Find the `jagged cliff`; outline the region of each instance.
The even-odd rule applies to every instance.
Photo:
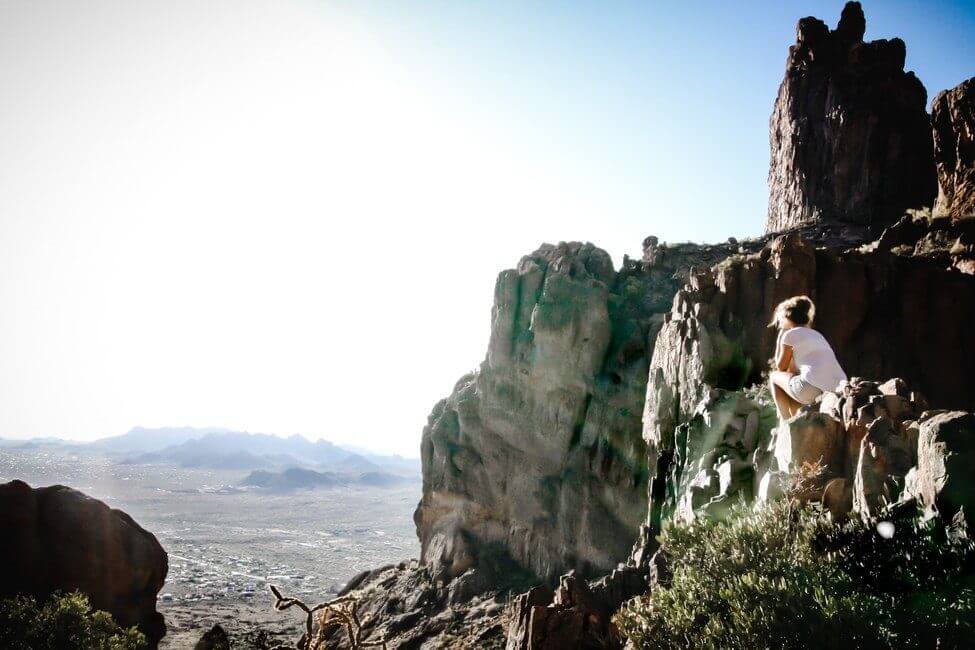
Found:
[[[517,268],[501,272],[495,288],[491,335],[486,358],[477,372],[460,379],[451,395],[435,406],[422,438],[423,496],[415,515],[424,561],[439,577],[457,577],[469,569],[494,572],[503,566],[520,568],[535,577],[549,580],[572,568],[588,575],[606,572],[627,556],[646,513],[647,455],[640,432],[647,373],[654,341],[676,291],[694,265],[709,265],[740,249],[739,245],[697,246],[665,246],[648,237],[643,261],[626,260],[616,272],[608,254],[588,243],[546,245],[521,260]]]
[[[937,191],[930,123],[926,110],[927,92],[912,72],[904,72],[906,47],[902,39],[863,41],[867,23],[858,1],[846,4],[836,29],[830,30],[824,22],[811,16],[798,21],[796,43],[790,47],[785,76],[778,93],[770,123],[769,207],[765,232],[780,231],[816,220],[833,220],[884,226],[897,220],[909,208],[931,207]]]

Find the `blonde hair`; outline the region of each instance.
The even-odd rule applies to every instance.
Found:
[[[792,297],[779,303],[773,312],[773,316],[769,326],[771,327],[776,326],[780,317],[784,317],[799,326],[810,326],[814,320],[815,314],[815,306],[812,300],[808,296],[803,295]]]

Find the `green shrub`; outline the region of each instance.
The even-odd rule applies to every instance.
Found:
[[[968,647],[975,637],[975,585],[972,581],[973,544],[948,540],[937,522],[920,523],[912,512],[897,517],[892,538],[881,536],[874,527],[855,520],[839,526],[819,510],[799,507],[784,499],[756,513],[739,506],[725,522],[704,520],[666,527],[661,539],[673,575],[668,584],[626,604],[614,619],[624,636],[638,647],[669,648],[803,648],[813,646],[863,648]]]
[[[115,622],[109,613],[102,611],[92,611],[87,596],[76,592],[69,594],[56,594],[40,606],[33,597],[21,596],[0,600],[0,648],[11,650],[134,650],[147,646],[145,636],[134,627],[123,629]]]

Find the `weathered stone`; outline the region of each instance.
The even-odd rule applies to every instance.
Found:
[[[609,571],[628,555],[646,515],[648,467],[640,417],[646,391],[650,354],[665,312],[670,311],[678,286],[690,278],[692,268],[705,268],[732,253],[730,246],[667,245],[648,238],[646,262],[627,261],[617,273],[605,252],[589,244],[546,245],[497,277],[489,349],[479,370],[460,379],[451,395],[434,407],[421,442],[425,490],[415,515],[424,560],[439,579],[450,580],[479,565],[506,565],[550,580],[572,569],[589,576]]]
[[[771,164],[769,174],[770,193],[766,232],[780,231],[813,221],[839,221],[882,226],[894,222],[908,209],[932,206],[937,190],[925,88],[912,72],[904,72],[906,48],[900,39],[863,42],[865,19],[859,2],[848,2],[844,9],[838,27],[832,31],[821,21],[811,17],[798,21],[796,43],[790,48],[784,79],[780,87],[770,123]]]
[[[912,447],[912,438],[897,420],[887,417],[877,417],[868,427],[866,435],[862,439],[856,471],[853,496],[853,508],[866,519],[877,513],[884,506],[895,502],[899,497],[904,478],[914,464],[916,456],[916,447]]]
[[[975,216],[975,78],[971,78],[950,90],[943,91],[936,96],[932,105],[932,120],[934,135],[934,152],[939,184],[935,213],[955,218]]]
[[[919,422],[918,454],[916,475],[912,480],[916,485],[916,492],[923,506],[932,512],[936,512],[946,521],[950,521],[960,515],[964,518],[970,529],[975,511],[975,414],[956,412],[926,413]]]
[[[845,465],[846,434],[840,421],[819,412],[802,412],[778,427],[775,433],[775,455],[779,472],[795,473],[805,466],[813,466],[821,468],[824,479],[841,476]]]
[[[508,621],[507,650],[561,650],[565,648],[593,649],[609,649],[622,647],[622,639],[611,619],[612,615],[627,600],[645,592],[648,588],[647,571],[634,567],[623,567],[593,583],[588,583],[573,573],[562,576],[553,597],[546,592],[534,589],[513,599],[508,608]]]
[[[0,571],[0,598],[23,593],[44,600],[56,591],[80,591],[88,596],[93,609],[107,611],[124,627],[136,625],[145,633],[153,648],[165,634],[166,628],[162,615],[156,611],[156,596],[164,584],[168,568],[167,554],[153,535],[141,527],[129,516],[75,490],[59,485],[33,489],[24,482],[16,480],[0,486],[0,527],[4,532],[0,544],[0,556],[6,559],[4,571]]]
[[[507,612],[508,626],[506,636],[506,650],[531,650],[535,632],[533,624],[537,611],[541,612],[537,615],[539,620],[545,616],[544,611],[548,605],[552,603],[554,592],[546,587],[540,587],[534,588],[514,598],[507,606]]]
[[[827,482],[823,490],[822,501],[825,508],[836,518],[841,519],[847,516],[853,510],[853,491],[850,481],[844,478],[834,478]]]
[[[510,587],[503,576],[492,576],[489,591],[465,601],[461,596],[473,581],[482,579],[472,572],[447,583],[434,578],[429,567],[421,566],[415,560],[368,571],[346,586],[339,595],[353,597],[358,601],[357,613],[362,624],[362,640],[373,641],[385,636],[390,650],[413,648],[444,648],[461,650],[474,647],[489,650],[500,650],[505,644],[506,615],[504,598],[498,598],[498,592]],[[343,626],[326,630],[325,648],[336,650],[350,649],[347,633]],[[551,600],[551,590],[547,590],[547,603]]]

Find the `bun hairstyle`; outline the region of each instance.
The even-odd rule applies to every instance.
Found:
[[[784,317],[792,322],[797,326],[809,326],[813,322],[815,314],[815,305],[809,297],[804,296],[795,296],[780,303],[776,308],[774,312],[770,327],[776,326],[780,317]]]

